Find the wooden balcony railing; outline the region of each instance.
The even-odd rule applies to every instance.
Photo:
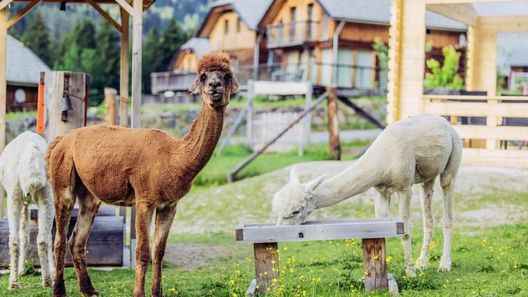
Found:
[[[178,72],[172,71],[170,72],[156,72],[151,74],[151,90],[153,94],[158,94],[162,93],[166,91],[187,91],[194,81],[196,77],[196,72]]]
[[[498,166],[524,168],[528,168],[528,96],[479,96],[457,95],[424,95],[424,112],[444,116],[449,119],[453,126],[464,140],[465,149],[463,155],[463,162],[468,165],[489,166]]]
[[[315,41],[320,38],[320,30],[317,22],[313,21],[302,21],[298,22],[295,22],[283,24],[278,24],[267,26],[267,45],[269,48],[299,45],[306,42]]]

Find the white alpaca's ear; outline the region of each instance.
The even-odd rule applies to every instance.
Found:
[[[312,191],[316,189],[321,183],[327,179],[327,175],[325,174],[322,175],[314,180],[305,184],[305,188],[309,191]]]
[[[290,172],[290,182],[300,183],[298,174],[295,166],[293,166]]]

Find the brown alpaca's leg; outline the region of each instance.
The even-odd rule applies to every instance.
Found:
[[[145,283],[145,277],[150,259],[149,244],[148,240],[149,232],[149,226],[151,221],[154,208],[149,205],[138,203],[136,205],[136,221],[135,225],[137,237],[136,254],[136,269],[135,276],[134,297],[144,297],[145,295],[144,287]]]
[[[93,225],[94,219],[101,203],[101,201],[86,191],[87,192],[80,193],[78,198],[79,210],[79,214],[78,219],[69,241],[70,248],[76,273],[78,280],[81,293],[87,297],[98,296],[99,294],[92,284],[87,271],[86,250],[86,244]]]
[[[161,284],[162,272],[162,261],[164,254],[166,246],[167,239],[176,211],[176,206],[171,207],[161,208],[156,209],[156,213],[155,230],[153,248],[153,263],[152,286],[152,297],[162,297],[162,288]]]
[[[56,232],[54,244],[54,254],[56,263],[55,284],[54,282],[53,295],[55,297],[67,297],[64,280],[64,265],[66,248],[68,227],[70,220],[71,211],[75,202],[74,196],[69,187],[59,193],[55,193],[55,212]]]

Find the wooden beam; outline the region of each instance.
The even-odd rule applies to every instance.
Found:
[[[6,70],[7,54],[7,31],[8,9],[5,5],[1,6],[0,13],[0,153],[2,152],[5,146],[6,142],[6,125],[7,91]],[[4,190],[0,185],[0,218],[5,217],[4,204]]]
[[[22,9],[16,14],[10,18],[7,22],[7,28],[9,28],[13,26],[35,7],[43,1],[44,0],[34,0],[29,3]]]
[[[132,7],[127,1],[123,0],[115,0],[121,8],[125,10],[130,16],[132,16],[134,15],[134,11]]]
[[[462,4],[467,3],[471,4],[476,3],[487,3],[485,2],[492,3],[501,3],[522,2],[528,2],[528,0],[424,0],[425,4]]]
[[[122,31],[121,26],[119,23],[114,20],[112,16],[109,15],[106,11],[101,8],[99,4],[95,3],[97,2],[93,0],[86,0],[86,2],[92,6],[101,16],[105,19],[119,32],[121,32]]]
[[[393,0],[392,3],[389,33],[389,56],[390,58],[388,64],[388,83],[387,87],[388,91],[387,98],[388,103],[387,106],[387,116],[386,120],[387,124],[397,121],[400,117],[401,93],[400,95],[401,73],[402,40],[403,22],[403,0]]]
[[[5,8],[15,0],[2,0],[4,1],[0,1],[0,10],[4,9]]]
[[[132,128],[140,128],[141,124],[140,117],[141,100],[142,90],[142,37],[143,25],[142,21],[143,11],[143,0],[133,0],[133,31],[132,76],[132,109],[131,120]]]
[[[128,112],[129,90],[129,14],[125,10],[121,8],[120,10],[121,20],[121,37],[120,60],[120,81],[119,120],[119,125],[124,127],[128,126]]]
[[[267,292],[272,290],[274,286],[273,281],[279,278],[279,269],[278,246],[279,245],[275,242],[271,243],[254,243],[254,256],[255,262],[256,282],[257,292],[261,294],[265,294]]]
[[[327,87],[328,98],[327,99],[327,119],[328,123],[329,143],[329,155],[330,159],[335,160],[341,160],[341,150],[339,136],[339,129],[337,111],[337,100],[336,89],[332,87]]]
[[[362,240],[365,277],[365,291],[369,292],[374,290],[385,289],[389,288],[388,287],[386,256],[385,238],[380,238],[366,239],[368,238]]]
[[[427,9],[433,12],[437,13],[446,17],[463,23],[468,25],[472,25],[472,26],[476,25],[478,16],[474,8],[471,4],[451,4],[447,5],[439,4],[430,4],[432,5],[427,5]]]

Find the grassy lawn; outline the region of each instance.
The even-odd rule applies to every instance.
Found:
[[[528,225],[506,225],[487,229],[466,228],[457,230],[454,235],[453,252],[453,270],[449,273],[437,273],[436,269],[441,253],[441,232],[437,229],[433,241],[431,267],[411,279],[404,276],[403,269],[402,250],[398,239],[388,239],[388,271],[392,272],[397,280],[402,296],[528,296],[528,261],[526,249],[528,245]],[[357,240],[331,241],[281,244],[279,254],[280,276],[277,282],[277,289],[267,296],[389,296],[384,292],[363,293],[362,275],[363,271],[361,243]],[[226,246],[234,250],[234,254],[219,258],[200,268],[184,270],[168,264],[164,270],[164,296],[243,296],[249,282],[254,276],[252,253],[249,245],[233,243],[231,234],[218,234],[186,235],[172,238],[171,242],[199,242],[204,244]],[[118,269],[109,272],[91,269],[92,280],[103,296],[131,296],[133,288],[133,269]],[[0,296],[50,296],[50,290],[41,288],[38,274],[21,277],[22,289],[14,292],[6,290],[8,275],[0,276]],[[67,288],[70,296],[80,296],[73,270],[67,268],[66,275]],[[415,229],[414,254],[418,253],[421,240],[419,227]],[[151,284],[149,273],[147,285]]]

